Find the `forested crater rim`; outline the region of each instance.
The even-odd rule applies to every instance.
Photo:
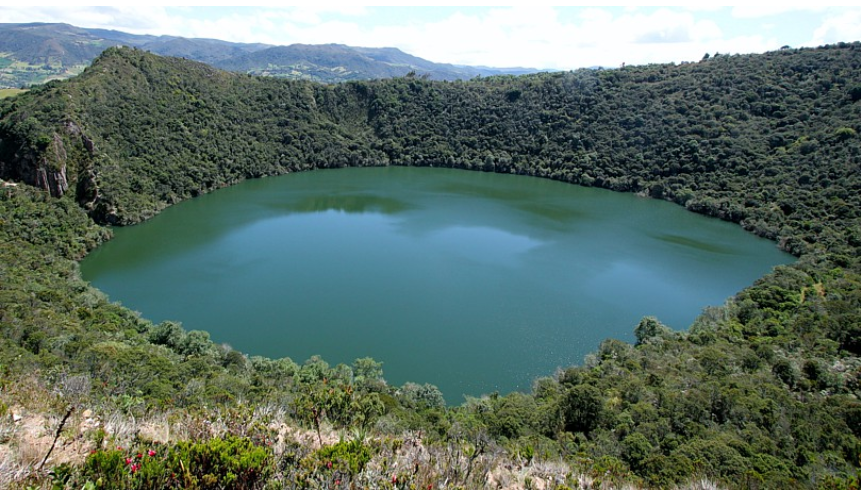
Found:
[[[689,65],[660,65],[441,84],[410,78],[329,86],[236,76],[174,59],[164,59],[131,50],[114,51],[77,78],[40,87],[0,102],[0,177],[69,197],[51,200],[27,185],[11,186],[0,191],[0,244],[2,291],[3,402],[14,415],[23,404],[57,422],[71,413],[57,405],[74,400],[92,406],[98,420],[172,414],[203,428],[260,414],[264,423],[228,428],[230,448],[272,440],[266,424],[294,424],[310,436],[303,442],[278,436],[290,453],[253,446],[277,464],[253,468],[287,481],[309,481],[290,468],[318,468],[333,477],[317,448],[376,458],[370,467],[398,456],[388,449],[422,433],[422,450],[434,463],[475,448],[476,459],[461,458],[447,475],[472,475],[452,481],[425,465],[417,473],[431,483],[455,481],[468,489],[486,486],[484,468],[557,468],[571,487],[598,480],[605,484],[664,487],[702,484],[703,477],[730,487],[857,486],[861,367],[861,262],[861,161],[861,43],[842,44],[745,56],[717,56]],[[245,179],[306,169],[391,164],[456,167],[547,177],[588,186],[643,193],[734,222],[777,242],[800,259],[761,278],[722,306],[708,309],[687,332],[672,333],[650,317],[635,326],[636,345],[608,339],[584,363],[535,380],[532,393],[493,394],[447,409],[438,390],[413,383],[398,388],[384,384],[380,364],[367,359],[335,368],[314,357],[300,366],[290,360],[248,357],[170,322],[154,325],[108,300],[81,281],[73,261],[105,239],[106,228],[95,226],[79,205],[101,222],[129,223],[144,220],[172,203]],[[373,437],[343,445],[322,439],[320,425]],[[122,460],[136,454],[93,447],[96,461],[112,458],[125,482]],[[82,467],[61,467],[81,484],[101,478]],[[139,443],[137,426],[113,437],[125,447]],[[388,485],[393,475],[361,474],[374,484]],[[173,441],[165,444],[165,455],[189,448]],[[143,456],[153,447],[134,446]]]

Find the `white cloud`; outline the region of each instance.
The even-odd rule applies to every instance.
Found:
[[[664,9],[649,11],[627,10],[616,16],[609,10],[593,8],[583,10],[572,21],[562,21],[556,10],[544,9],[495,9],[481,15],[455,14],[442,21],[412,28],[402,33],[386,31],[388,38],[401,38],[400,46],[411,45],[414,54],[436,61],[497,66],[525,66],[545,68],[568,69],[585,66],[617,66],[623,62],[639,63],[698,60],[721,35],[721,29],[711,20],[698,20],[690,13]]]
[[[494,66],[522,66],[564,69],[595,65],[614,66],[622,62],[653,62],[700,58],[705,48],[689,46],[719,38],[721,31],[714,22],[697,20],[691,14],[662,10],[651,12],[628,11],[616,17],[609,11],[600,9],[585,9],[574,20],[562,21],[557,10],[546,7],[529,8],[501,8],[478,12],[456,12],[441,20],[426,23],[408,22],[398,25],[365,26],[351,22],[324,22],[314,25],[296,25],[291,31],[290,41],[315,43],[332,42],[373,47],[396,46],[409,53],[434,61],[461,64],[480,64]],[[682,46],[687,46],[687,54],[677,53]],[[645,47],[631,46],[639,40]]]
[[[802,5],[783,2],[779,4],[763,4],[739,6],[733,7],[731,12],[733,17],[747,19],[769,17],[786,13],[800,11],[820,11],[824,9],[824,6],[820,7],[809,5]]]
[[[270,37],[266,34],[276,28],[271,18],[236,15],[214,19],[189,19],[177,34],[186,37],[196,37],[221,39],[233,42],[258,42],[265,43],[270,42]]]
[[[629,42],[642,43],[687,43],[721,37],[721,29],[711,20],[696,20],[693,14],[666,9],[660,9],[650,13],[639,13],[635,15],[626,15],[614,20],[607,28],[611,29],[605,36],[609,35],[613,36],[619,33]]]
[[[352,7],[341,9],[326,7],[315,8],[307,7],[284,7],[282,8],[261,8],[245,9],[225,15],[194,18],[193,14],[188,16],[190,20],[184,21],[173,33],[186,37],[202,37],[215,38],[234,42],[261,43],[285,45],[297,43],[314,44],[337,43],[347,43],[361,34],[362,30],[359,23],[340,20],[327,20],[328,14],[336,13],[340,17],[362,17],[368,12],[362,7]]]
[[[112,29],[137,34],[169,34],[178,35],[185,24],[184,20],[168,14],[164,7],[154,6],[94,7],[79,6],[63,7],[44,7],[38,6],[25,8],[13,7],[0,7],[0,22],[11,23],[27,23],[34,22],[57,23],[66,23],[79,27]]]
[[[536,8],[492,9],[481,15],[469,15],[457,13],[441,21],[399,29],[388,29],[383,33],[388,37],[397,37],[403,44],[414,46],[414,54],[436,61],[464,64],[480,64],[496,66],[510,65],[539,66],[544,58],[558,45],[564,43],[565,27],[558,21],[555,11],[549,8]]]
[[[314,25],[322,23],[322,18],[327,14],[335,14],[351,16],[362,16],[367,14],[366,8],[361,6],[352,6],[346,5],[337,7],[322,5],[316,6],[303,6],[286,9],[291,21],[301,24]]]
[[[827,17],[819,27],[814,31],[812,40],[807,45],[816,46],[824,44],[840,42],[849,42],[861,40],[861,10],[843,12],[839,15]]]

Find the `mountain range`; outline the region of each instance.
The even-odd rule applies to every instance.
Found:
[[[524,68],[489,68],[436,63],[408,54],[396,48],[353,47],[339,44],[277,46],[258,43],[234,43],[221,40],[172,36],[138,35],[112,30],[83,28],[61,23],[35,23],[15,24],[0,24],[0,88],[18,88],[70,77],[80,73],[97,56],[108,47],[122,45],[141,49],[164,56],[180,57],[203,62],[222,69],[252,74],[332,83],[350,80],[389,78],[412,74],[433,79],[446,80],[468,79],[480,76],[533,73],[539,70]]]

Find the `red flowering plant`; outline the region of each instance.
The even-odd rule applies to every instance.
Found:
[[[87,459],[81,472],[82,484],[90,483],[96,489],[176,489],[202,486],[208,489],[217,483],[219,488],[252,488],[266,481],[273,471],[273,457],[271,447],[260,447],[247,438],[227,436],[201,442],[193,441],[182,441],[172,445],[155,446],[151,445],[125,450],[101,450],[91,454]]]
[[[83,479],[94,482],[97,488],[148,488],[147,483],[153,483],[153,477],[163,481],[164,459],[158,457],[158,452],[154,446],[136,451],[119,446],[115,449],[99,450],[92,451],[85,462],[82,472]]]

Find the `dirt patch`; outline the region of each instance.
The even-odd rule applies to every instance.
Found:
[[[50,456],[45,462],[44,471],[62,463],[68,463],[72,465],[80,465],[95,447],[92,438],[87,437],[88,433],[95,425],[95,420],[78,414],[70,416],[51,452],[57,430],[62,420],[62,416],[48,415],[30,411],[20,406],[9,407],[6,415],[0,423],[0,431],[4,435],[0,444],[0,466],[3,470],[0,474],[0,487],[4,487],[13,481],[27,476],[39,470],[46,455],[50,452]]]

